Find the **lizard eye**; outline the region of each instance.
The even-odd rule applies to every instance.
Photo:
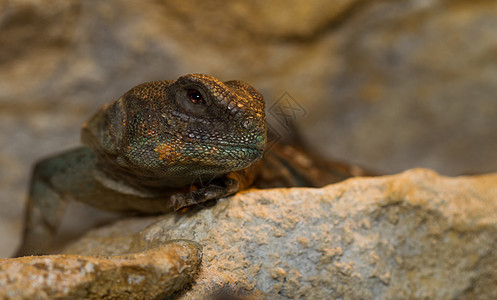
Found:
[[[175,99],[177,104],[188,113],[192,113],[198,115],[204,114],[211,102],[209,98],[207,93],[204,92],[203,88],[193,85],[188,86],[182,86],[177,90],[175,92]]]
[[[204,100],[202,95],[198,90],[194,89],[190,89],[186,91],[188,92],[187,93],[188,97],[192,103],[196,104],[203,103],[204,103]]]

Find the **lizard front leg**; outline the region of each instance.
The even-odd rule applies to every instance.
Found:
[[[50,168],[47,164],[42,162],[37,165],[33,172],[29,194],[25,214],[24,229],[22,243],[15,256],[24,256],[30,254],[35,254],[40,253],[49,248],[53,237],[59,225],[67,206],[67,202],[60,194],[55,191],[48,180],[49,176]]]
[[[15,256],[20,256],[45,253],[49,249],[53,239],[57,232],[69,201],[76,201],[109,211],[137,211],[145,213],[156,213],[172,211],[171,204],[168,200],[170,196],[166,194],[160,197],[149,197],[142,195],[134,194],[128,190],[119,189],[119,186],[108,187],[96,178],[96,155],[90,148],[81,147],[41,161],[34,168],[25,216],[25,224],[22,243]]]
[[[210,200],[215,200],[235,194],[239,191],[244,190],[252,186],[260,169],[260,162],[258,162],[244,169],[228,173],[219,178],[214,179],[206,185],[195,189],[186,193],[178,193],[171,196],[171,202],[175,211],[177,211],[185,207],[201,204]]]
[[[68,181],[76,179],[70,175],[73,171],[74,161],[83,162],[83,166],[88,157],[85,153],[75,152],[75,155],[69,155],[56,156],[37,163],[33,171],[25,214],[24,229],[22,243],[15,256],[21,256],[44,253],[50,247],[52,240],[55,235],[67,206],[67,194],[68,190],[63,189],[65,183],[67,188],[73,185]],[[80,188],[84,188],[84,183],[80,183]]]

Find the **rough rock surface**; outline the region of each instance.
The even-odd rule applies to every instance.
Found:
[[[73,255],[30,256],[0,260],[0,299],[149,299],[162,298],[169,295],[183,287],[190,280],[197,269],[201,260],[201,249],[199,245],[190,241],[174,241],[146,251],[107,258]]]
[[[429,167],[447,175],[497,170],[495,129],[497,125],[497,63],[494,50],[497,44],[497,1],[479,1],[411,0],[399,1],[319,0],[305,1],[234,1],[124,0],[117,3],[93,0],[34,0],[30,1],[0,0],[0,155],[0,206],[0,232],[5,242],[0,244],[0,256],[10,255],[18,243],[22,212],[31,167],[36,159],[78,145],[80,125],[104,103],[116,99],[131,87],[144,81],[175,78],[189,72],[202,72],[224,79],[244,79],[263,92],[270,108],[286,91],[304,108],[296,114],[302,135],[313,148],[330,157],[348,160],[373,169],[394,172],[417,166]],[[270,114],[272,125],[279,124]]]
[[[204,299],[209,294],[219,290],[246,295],[258,290],[271,299],[464,299],[495,299],[497,295],[497,197],[497,173],[478,176],[450,178],[425,169],[415,169],[397,175],[373,178],[356,178],[320,189],[280,189],[261,191],[248,191],[221,201],[216,206],[166,216],[124,220],[107,227],[93,231],[66,249],[67,253],[102,255],[121,254],[163,244],[170,239],[192,239],[203,246],[203,258],[198,274],[189,288],[175,296],[181,299]]]

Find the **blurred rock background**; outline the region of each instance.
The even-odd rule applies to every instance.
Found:
[[[19,241],[21,219],[32,164],[40,158],[78,145],[80,125],[103,104],[117,98],[134,85],[153,80],[174,79],[183,74],[193,72],[209,73],[223,80],[240,79],[249,82],[264,94],[269,108],[287,92],[302,108],[296,122],[306,143],[323,155],[363,165],[382,172],[391,173],[414,167],[429,167],[446,175],[497,171],[497,1],[394,0],[286,1],[211,1],[149,0],[145,1],[49,0],[0,0],[0,215],[0,256],[9,256]]]

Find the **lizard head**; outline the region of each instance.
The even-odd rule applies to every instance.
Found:
[[[101,163],[108,163],[116,165],[134,176],[149,178],[151,183],[176,185],[183,181],[186,185],[194,179],[206,179],[245,168],[261,158],[266,142],[266,126],[263,96],[251,86],[241,81],[233,81],[221,82],[212,76],[199,74],[189,74],[172,81],[161,81],[142,84],[133,88],[116,101],[103,107],[97,114],[84,125],[82,137],[84,143],[93,148],[99,155]]]

